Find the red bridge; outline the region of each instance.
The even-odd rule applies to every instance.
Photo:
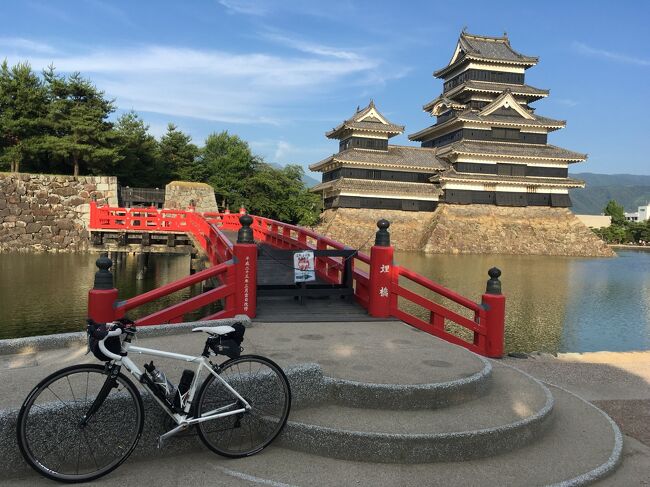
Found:
[[[194,274],[124,301],[118,301],[118,291],[113,286],[110,258],[99,258],[94,288],[89,292],[89,317],[98,322],[106,322],[121,318],[129,311],[150,302],[207,280],[217,280],[217,286],[190,298],[136,320],[139,325],[182,322],[185,315],[216,302],[221,302],[222,310],[202,319],[217,319],[243,314],[255,319],[258,311],[258,297],[275,296],[313,297],[338,296],[340,301],[331,301],[335,306],[354,305],[368,316],[379,319],[396,318],[414,327],[488,357],[502,357],[504,341],[505,296],[501,294],[500,271],[494,267],[488,272],[490,279],[481,303],[477,303],[393,262],[393,248],[390,244],[389,222],[380,219],[374,245],[367,255],[305,228],[253,215],[224,213],[200,213],[195,211],[100,207],[92,203],[90,217],[90,231],[117,230],[139,232],[185,232],[207,256],[212,266]],[[298,284],[293,283],[293,253],[303,250],[313,251],[316,281]],[[291,313],[287,312],[285,321],[292,319]],[[228,238],[237,235],[235,244]]]

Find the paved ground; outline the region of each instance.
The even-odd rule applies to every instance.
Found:
[[[544,381],[575,392],[607,412],[617,423],[625,436],[623,463],[615,475],[597,483],[598,486],[625,486],[650,485],[650,351],[643,352],[615,352],[573,353],[561,354],[557,357],[547,354],[533,355],[526,359],[504,358],[504,362],[519,368]]]
[[[480,368],[480,362],[469,359],[464,363],[452,363],[445,355],[446,346],[431,348],[431,337],[399,323],[372,323],[324,324],[310,323],[299,331],[256,324],[247,334],[247,352],[267,354],[283,365],[308,361],[319,361],[327,374],[351,379],[384,382],[408,381],[410,369],[417,368],[420,374],[429,371],[441,378],[474,373]],[[527,359],[505,358],[504,362],[517,367],[540,379],[575,392],[603,408],[617,421],[626,436],[623,464],[614,475],[598,482],[598,486],[633,486],[650,485],[650,436],[648,422],[650,410],[650,352],[622,353],[564,354],[556,358],[548,355],[535,356]],[[238,468],[238,463],[220,458],[208,451],[143,462],[128,462],[108,477],[92,485],[154,485],[158,486],[203,485],[276,485],[332,485],[328,478],[323,476],[309,478],[309,465],[297,469],[294,480],[281,483],[243,473]],[[0,407],[16,407],[37,380],[65,364],[91,360],[78,346],[66,349],[35,353],[27,351],[13,356],[0,356]],[[141,340],[143,345],[189,353],[199,353],[203,338],[199,335],[187,335]],[[282,469],[291,464],[296,453],[274,448],[240,464]],[[349,472],[340,463],[319,465],[327,471],[329,465],[339,485],[355,485],[360,483],[351,464]],[[53,485],[33,475],[22,479],[0,480],[0,485],[14,486]],[[400,485],[400,471],[390,473],[375,472],[378,485]],[[421,485],[437,485],[433,479],[425,478]],[[173,367],[164,365],[164,370],[174,373]],[[367,360],[359,361],[361,351]]]

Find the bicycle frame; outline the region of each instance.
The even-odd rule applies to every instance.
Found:
[[[99,348],[106,356],[112,358],[112,363],[118,366],[124,366],[128,372],[138,380],[152,395],[155,400],[167,414],[171,416],[178,426],[161,436],[159,441],[162,442],[166,438],[186,429],[190,426],[198,423],[243,413],[251,409],[250,404],[214,370],[213,366],[206,356],[193,356],[135,346],[125,340],[122,344],[124,356],[112,353],[104,345],[104,340],[99,341]],[[129,352],[181,361],[196,364],[196,370],[183,409],[183,414],[176,413],[152,391],[148,384],[142,380],[143,373],[139,368],[128,356]],[[200,375],[203,368],[215,377],[244,407],[233,410],[221,412],[233,405],[228,405],[206,413],[196,418],[188,417],[195,394],[199,384]],[[121,335],[121,330],[117,329],[109,332],[106,338]]]

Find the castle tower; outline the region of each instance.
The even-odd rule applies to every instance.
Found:
[[[324,209],[345,208],[358,208],[418,211],[432,211],[436,208],[441,190],[429,181],[448,166],[436,157],[435,151],[416,147],[388,145],[389,138],[403,133],[404,127],[391,122],[376,109],[375,103],[371,100],[367,107],[357,110],[352,117],[325,134],[328,138],[339,140],[339,152],[319,162],[309,166],[311,170],[322,172],[322,182],[311,189],[322,195]]]
[[[421,142],[422,147],[435,148],[437,157],[449,163],[448,169],[432,177],[431,181],[439,185],[444,194],[444,202],[454,204],[495,204],[501,206],[544,206],[571,207],[568,189],[584,187],[584,182],[568,177],[568,165],[587,159],[586,155],[548,144],[548,133],[565,127],[566,122],[537,115],[530,104],[547,96],[549,91],[525,84],[525,71],[538,63],[538,58],[524,55],[512,49],[508,37],[491,37],[475,35],[462,31],[451,59],[447,66],[435,72],[434,76],[443,80],[443,93],[422,108],[436,118],[435,124],[409,136],[410,140]]]

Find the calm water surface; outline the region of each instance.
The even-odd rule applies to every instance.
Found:
[[[416,253],[397,253],[395,261],[477,301],[485,289],[488,268],[496,266],[502,270],[503,293],[507,295],[506,347],[508,351],[531,351],[538,350],[551,352],[612,350],[650,350],[650,252],[621,251],[618,258],[598,259],[528,256],[427,255]],[[0,254],[0,338],[83,330],[86,313],[88,291],[92,285],[97,255],[49,254]],[[187,275],[189,268],[188,256],[159,256],[152,256],[146,280],[135,281],[135,258],[131,256],[115,266],[116,283],[122,300]],[[161,302],[169,303],[198,289],[180,292]],[[158,308],[151,306],[133,315],[140,316]]]
[[[5,338],[85,330],[85,321],[87,314],[87,294],[93,284],[97,254],[14,254],[0,254],[0,339]],[[188,275],[190,266],[189,255],[160,255],[152,254],[145,279],[136,281],[136,258],[132,255],[125,255],[123,259],[115,263],[112,269],[115,276],[115,284],[119,291],[119,299],[126,299]],[[200,290],[194,287],[173,294],[129,313],[129,316],[143,316],[158,309],[162,305],[171,304]]]

